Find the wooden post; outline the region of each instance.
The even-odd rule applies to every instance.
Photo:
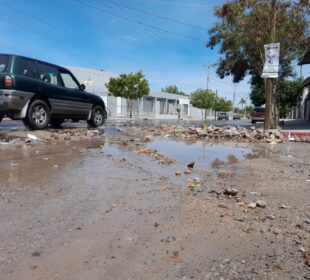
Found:
[[[264,130],[269,130],[271,127],[271,97],[273,93],[273,80],[272,78],[268,78],[267,77],[265,86],[266,92],[265,97],[266,97],[264,126]],[[275,41],[276,21],[276,0],[272,0],[271,5],[271,28],[270,39],[270,43],[274,43]]]

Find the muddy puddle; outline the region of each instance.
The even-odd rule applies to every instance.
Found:
[[[57,176],[57,172],[65,167],[67,163],[70,163],[88,153],[87,150],[92,149],[99,149],[102,145],[102,140],[96,140],[94,141],[76,141],[57,143],[28,145],[24,144],[10,146],[8,145],[0,145],[1,162],[0,163],[0,189],[4,186],[24,187],[37,185],[42,183],[52,176]]]
[[[254,148],[252,145],[244,143],[233,143],[203,142],[189,143],[167,139],[159,138],[154,139],[151,143],[138,143],[128,144],[128,142],[120,141],[116,141],[112,138],[107,138],[102,150],[103,153],[116,157],[130,159],[134,153],[141,151],[155,151],[181,164],[187,164],[191,162],[195,162],[195,168],[204,169],[217,168],[223,165],[233,164],[243,160],[247,160],[266,156],[267,152],[262,148]],[[148,157],[148,153],[140,153],[140,156]]]

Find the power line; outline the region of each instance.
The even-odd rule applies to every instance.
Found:
[[[233,86],[233,82],[228,82],[218,79],[214,78],[210,78],[211,81],[224,84],[228,85]],[[246,88],[246,85],[242,85],[236,84],[236,87],[239,87]]]
[[[87,49],[84,49],[71,44],[66,43],[61,40],[56,39],[45,34],[44,35],[37,31],[19,24],[10,20],[4,19],[5,18],[0,18],[0,20],[1,20],[10,24],[18,27],[27,31],[35,34],[42,37],[47,38],[54,41],[59,42],[62,44],[79,51],[82,52],[88,52],[88,55],[104,60],[106,60],[107,59],[103,57],[88,51]],[[119,64],[124,67],[124,66],[129,69],[130,69],[128,66],[122,65],[119,63],[115,61],[114,62],[114,63]]]
[[[145,11],[138,9],[132,7],[125,4],[122,4],[123,7],[129,10],[135,11],[139,13],[162,19],[168,21],[172,22],[186,26],[193,28],[202,30],[207,31],[207,29],[203,27],[187,23],[181,21],[168,17],[163,16]],[[108,0],[104,0],[102,1],[108,2],[116,6],[120,6],[119,4],[114,2],[115,1]]]
[[[169,40],[167,40],[164,38],[163,37],[159,31],[152,29],[149,28],[145,26],[137,25],[137,28],[139,28],[139,30],[147,36],[151,37],[151,38],[157,42],[157,41],[161,40],[164,46],[168,48],[170,50],[174,52],[175,52],[175,48],[174,50],[173,45]],[[131,11],[124,11],[128,17],[129,16],[130,18],[134,18],[135,15],[131,14]],[[124,8],[123,9],[120,5],[118,8],[117,6],[117,11],[121,11],[122,12]],[[107,6],[114,11],[115,7],[113,7]]]
[[[146,29],[152,32],[152,34],[147,33],[157,40],[158,39],[164,43],[164,45],[175,53],[175,51],[186,53],[190,54],[189,53],[187,50],[182,47],[181,47],[175,42],[171,40],[171,39],[167,34],[157,30],[152,29],[147,26],[142,26],[138,25],[138,27],[142,29],[143,27],[143,31],[145,34],[144,29]],[[122,6],[124,5],[118,5],[118,10],[124,11],[126,14],[132,18],[139,16],[137,12],[129,10],[129,11],[123,10],[126,9]],[[123,3],[121,0],[120,2],[123,4]],[[146,22],[147,24],[149,23],[147,22]]]
[[[189,36],[183,34],[168,30],[149,24],[144,23],[141,21],[132,19],[125,17],[124,16],[109,12],[101,8],[84,2],[79,0],[70,0],[72,1],[89,8],[92,9],[93,9],[102,13],[108,14],[122,19],[126,21],[132,22],[139,25],[146,26],[155,30],[158,30],[163,32],[181,37],[192,40],[202,42],[204,43],[205,42],[201,39],[195,37]]]
[[[1,2],[0,1],[0,5],[4,6],[5,7],[18,12],[28,17],[37,22],[42,23],[48,26],[58,30],[64,33],[73,37],[73,38],[77,38],[78,34],[75,34],[71,32],[69,32],[62,28],[56,25],[52,24],[49,23],[41,19],[39,19],[25,12],[14,7],[12,7],[8,5]],[[110,53],[113,53],[119,56],[122,56],[122,54],[120,54],[112,50],[110,50],[95,42],[85,39],[83,40],[85,41],[98,46],[106,51]],[[109,58],[104,58],[107,60],[109,60],[120,65],[121,66],[125,66],[126,68],[130,68],[129,67],[118,60],[113,59]],[[125,59],[127,58],[123,56]],[[21,27],[23,26],[18,26]]]

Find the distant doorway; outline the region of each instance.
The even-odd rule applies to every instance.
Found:
[[[306,104],[305,109],[305,120],[306,120],[310,121],[310,93],[309,93],[305,101],[305,106]]]

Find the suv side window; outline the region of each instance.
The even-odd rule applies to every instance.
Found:
[[[75,89],[79,89],[79,86],[74,79],[70,73],[66,71],[61,69],[60,71],[60,75],[62,79],[63,83],[66,88]]]
[[[18,68],[16,72],[16,74],[18,74],[33,78],[37,78],[37,73],[35,61],[25,58],[21,58],[19,62]]]
[[[38,65],[39,79],[47,83],[52,83],[50,84],[61,86],[62,84],[60,79],[59,74],[57,67],[39,62],[38,61]]]
[[[8,67],[9,57],[10,56],[4,55],[0,55],[0,73],[2,72],[6,72]]]

